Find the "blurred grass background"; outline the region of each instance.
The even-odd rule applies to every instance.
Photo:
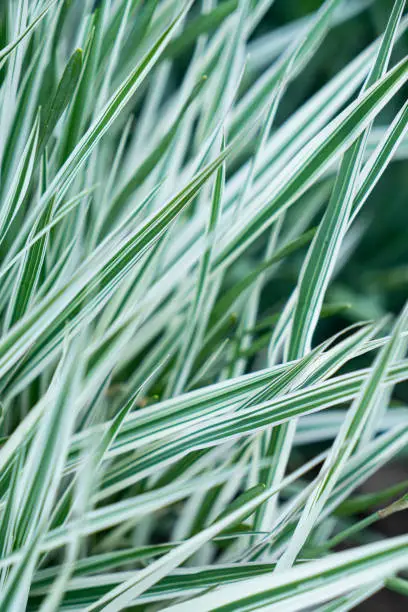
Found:
[[[388,168],[365,206],[360,222],[364,229],[353,246],[348,260],[332,283],[329,296],[335,302],[348,302],[351,307],[336,316],[325,319],[319,327],[321,335],[327,337],[351,322],[400,310],[407,298],[408,280],[408,165],[406,161],[394,161]],[[364,12],[333,29],[309,66],[290,87],[281,104],[278,119],[279,124],[340,70],[350,60],[382,32],[394,0],[376,0]],[[280,25],[305,16],[322,5],[319,0],[277,0],[259,27],[257,34],[261,35]],[[408,467],[405,459],[384,468],[365,484],[363,492],[372,492],[408,477]],[[357,608],[361,612],[380,612],[401,611],[406,609],[406,599],[385,589]],[[298,267],[295,261],[292,269],[288,266],[282,268],[279,276],[280,288],[275,283],[269,289],[274,295],[263,295],[265,305],[280,292],[287,294],[291,290]],[[380,522],[377,529],[385,536],[395,536],[406,532],[408,511]],[[408,53],[408,39],[405,35],[398,46],[398,57]],[[408,402],[408,387],[401,384],[397,390],[398,399]],[[397,107],[389,105],[377,123],[385,122],[390,112],[395,111]],[[398,102],[407,97],[407,90],[403,89]]]
[[[325,335],[333,333],[347,322],[391,311],[398,312],[406,299],[408,284],[408,207],[407,203],[408,185],[408,170],[406,161],[394,161],[388,168],[371,196],[359,220],[364,226],[364,231],[355,244],[349,260],[334,280],[330,294],[333,299],[351,302],[351,308],[342,314],[343,322],[329,319],[325,322]],[[288,116],[382,32],[393,5],[393,0],[376,0],[361,14],[333,28],[313,60],[291,86],[281,103],[278,119],[279,124]],[[256,36],[306,15],[321,5],[321,0],[276,0],[257,31]],[[383,123],[397,110],[399,103],[408,96],[405,88],[383,113],[378,122]],[[408,53],[408,39],[405,35],[398,46],[398,57]],[[282,277],[286,271],[290,277],[290,270],[282,270]]]

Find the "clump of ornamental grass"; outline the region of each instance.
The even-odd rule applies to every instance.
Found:
[[[388,463],[404,455],[408,442],[407,408],[398,390],[408,378],[408,308],[396,295],[408,276],[395,258],[389,278],[374,257],[407,238],[400,184],[389,174],[408,157],[408,122],[405,2],[326,0],[309,13],[273,22],[284,4],[270,0],[6,0],[0,8],[0,310],[1,434],[0,459],[0,606],[1,612],[206,610],[350,610],[384,587],[408,593],[408,535],[382,536],[381,520],[407,507],[406,481],[364,496],[360,487]],[[393,202],[400,203],[393,239],[382,229]],[[351,34],[360,23],[360,49]],[[376,14],[378,37],[368,25]],[[371,244],[365,260],[358,248]]]

